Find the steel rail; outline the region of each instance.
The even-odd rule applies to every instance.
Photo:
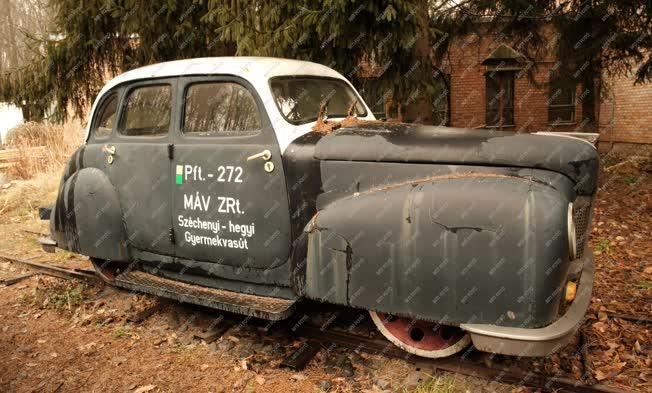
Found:
[[[84,281],[88,283],[98,283],[103,281],[95,274],[88,271],[81,271],[50,265],[24,260],[0,253],[0,260],[21,265],[29,269],[38,273],[61,278],[66,279],[76,279]]]

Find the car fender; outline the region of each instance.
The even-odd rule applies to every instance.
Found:
[[[125,231],[122,219],[122,212],[116,191],[107,176],[100,170],[92,167],[69,171],[69,164],[61,184],[55,206],[52,211],[50,221],[52,237],[61,248],[92,257],[114,261],[129,261]],[[76,161],[74,155],[70,162]]]
[[[519,177],[477,174],[440,176],[418,182],[401,183],[361,192],[333,201],[318,212],[306,227],[307,241],[305,276],[305,296],[312,299],[433,321],[448,320],[452,325],[468,321],[480,321],[509,325],[537,326],[547,324],[555,317],[569,263],[565,220],[570,196],[549,186]]]

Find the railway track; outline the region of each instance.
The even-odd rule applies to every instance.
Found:
[[[529,372],[497,366],[489,366],[476,356],[477,352],[470,350],[447,358],[435,359],[420,358],[404,352],[387,341],[313,325],[306,323],[299,323],[291,319],[273,329],[306,340],[303,345],[284,360],[280,365],[297,370],[305,368],[317,353],[324,348],[330,350],[336,347],[341,347],[376,355],[405,360],[418,368],[426,370],[441,370],[454,373],[551,392],[585,392],[622,393],[628,390],[597,384],[588,384],[572,379]],[[69,269],[52,265],[20,259],[0,253],[0,260],[20,265],[33,271],[33,274],[26,274],[0,282],[9,285],[36,274],[41,274],[66,279],[81,280],[89,284],[98,284],[104,281],[91,270]],[[206,333],[213,341],[226,332],[230,326],[234,326],[238,317],[234,315],[232,321],[226,321],[226,328],[217,327],[215,331]],[[631,320],[641,323],[651,323],[649,319],[629,315],[613,314],[613,317]]]
[[[46,264],[20,259],[10,256],[4,254],[0,254],[0,261],[5,261],[23,266],[37,273],[65,279],[75,279],[84,281],[88,283],[98,283],[102,281],[93,271],[68,269],[52,265]]]
[[[322,330],[317,327],[305,327],[298,330],[297,335],[321,344],[327,347],[334,344],[340,346],[369,353],[407,361],[422,369],[440,370],[505,383],[553,392],[597,392],[620,393],[628,391],[603,385],[589,385],[576,380],[539,374],[530,372],[526,373],[517,370],[488,366],[479,360],[467,355],[454,355],[446,358],[436,359],[419,358],[404,352],[386,341],[334,331]]]

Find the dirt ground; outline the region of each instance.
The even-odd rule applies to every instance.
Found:
[[[71,392],[82,391],[137,392],[320,392],[396,391],[417,392],[521,392],[527,389],[448,373],[417,370],[409,363],[342,349],[322,350],[306,369],[300,372],[278,367],[283,358],[301,345],[300,341],[283,334],[264,332],[256,321],[232,326],[220,339],[210,343],[196,337],[220,317],[219,313],[103,286],[87,286],[77,282],[41,276],[33,276],[16,284],[0,288],[0,392]],[[652,318],[652,298],[652,180],[649,151],[639,160],[640,152],[613,152],[604,156],[600,188],[594,214],[591,242],[597,265],[596,283],[591,308],[581,329],[582,339],[586,346],[585,358],[578,349],[578,342],[547,358],[524,360],[500,357],[495,360],[525,369],[642,391],[652,391],[652,324],[613,318],[614,313]],[[85,258],[65,252],[45,255],[38,246],[38,233],[47,233],[47,223],[37,219],[36,208],[52,201],[59,174],[49,174],[27,181],[16,182],[0,190],[0,253],[67,267],[90,269],[91,265]],[[140,323],[128,321],[132,315],[160,301],[162,309]],[[8,263],[0,263],[0,279],[18,276],[28,272]]]

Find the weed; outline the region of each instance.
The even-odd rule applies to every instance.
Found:
[[[639,283],[634,286],[638,288],[640,289],[647,290],[652,289],[652,281],[643,281]]]
[[[57,249],[55,254],[53,256],[54,260],[58,262],[63,262],[68,260],[74,257],[76,254],[67,250]],[[38,245],[39,245],[40,248],[40,242]]]
[[[114,337],[118,339],[122,338],[126,338],[131,336],[131,332],[130,327],[126,325],[123,325],[116,328],[113,333]]]
[[[602,239],[596,244],[595,249],[597,251],[602,252],[600,253],[607,252],[610,250],[610,243],[608,239]]]
[[[420,384],[413,390],[410,392],[415,393],[451,393],[455,392],[455,377],[450,375],[443,375],[441,376],[433,376],[431,379]],[[409,391],[404,388],[404,392],[406,393]]]
[[[623,178],[623,180],[627,185],[631,186],[637,183],[637,178],[633,176],[627,176]]]
[[[61,311],[70,311],[81,306],[87,296],[88,287],[77,282],[64,281],[59,279],[40,278],[38,287],[30,294],[22,298],[23,301],[42,307],[52,308]]]
[[[68,285],[64,285],[58,289],[50,292],[48,295],[48,304],[56,309],[61,310],[65,309],[70,310],[79,306],[83,302],[84,296],[83,292],[84,290],[83,286],[79,285],[74,286]]]
[[[617,153],[611,152],[608,154],[603,156],[601,162],[601,166],[604,167],[609,167],[619,163],[623,161],[623,157]]]

